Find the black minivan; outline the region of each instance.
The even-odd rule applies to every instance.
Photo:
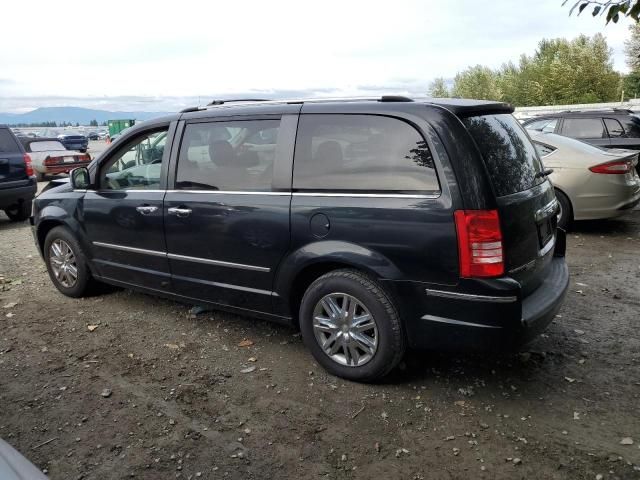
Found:
[[[36,199],[33,218],[34,234],[54,285],[67,296],[81,297],[95,280],[180,300],[299,325],[306,345],[319,363],[334,375],[369,382],[392,371],[409,347],[448,349],[508,349],[526,342],[547,326],[560,307],[570,281],[565,261],[565,235],[556,225],[558,206],[551,183],[526,132],[512,116],[513,108],[503,103],[467,100],[412,101],[400,96],[364,100],[227,101],[135,125],[88,167],[72,171],[70,184],[50,188]]]

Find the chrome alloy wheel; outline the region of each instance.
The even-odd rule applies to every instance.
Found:
[[[327,356],[337,363],[347,366],[362,366],[371,360],[377,351],[378,343],[378,332],[375,320],[368,310],[359,300],[352,296],[344,293],[332,293],[325,296],[316,304],[313,314],[313,329],[316,340]]]
[[[57,281],[65,288],[71,288],[77,283],[78,271],[75,256],[71,248],[68,243],[61,239],[56,239],[51,244],[49,250],[49,262]]]

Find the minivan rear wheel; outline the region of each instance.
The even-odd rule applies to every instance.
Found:
[[[397,365],[404,355],[405,343],[400,318],[391,299],[377,282],[362,273],[352,270],[336,270],[319,277],[309,286],[302,299],[300,310],[300,326],[304,342],[318,362],[329,372],[340,377],[356,381],[373,381],[386,375]]]
[[[76,298],[85,296],[93,285],[95,281],[92,277],[88,267],[86,257],[74,236],[64,227],[54,227],[47,235],[44,244],[44,257],[49,275],[53,283],[60,292],[67,296]]]

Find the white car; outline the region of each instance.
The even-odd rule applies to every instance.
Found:
[[[561,207],[558,219],[558,225],[566,230],[572,220],[600,219],[617,217],[627,212],[640,202],[640,179],[635,169],[638,161],[638,152],[633,150],[611,149],[604,149],[567,137],[551,133],[534,132],[530,130],[529,133],[545,167],[554,170],[549,176],[556,190],[556,195]]]
[[[61,142],[54,138],[38,138],[20,137],[20,140],[31,159],[33,167],[38,181],[42,181],[46,175],[53,175],[62,173],[66,173],[75,168],[88,165],[91,161],[91,156],[87,153],[82,153],[78,151],[67,150]]]

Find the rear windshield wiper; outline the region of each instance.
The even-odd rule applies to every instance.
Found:
[[[546,177],[553,173],[554,170],[552,169],[546,169],[544,170],[539,172],[535,174],[534,179],[540,178],[542,177]]]

